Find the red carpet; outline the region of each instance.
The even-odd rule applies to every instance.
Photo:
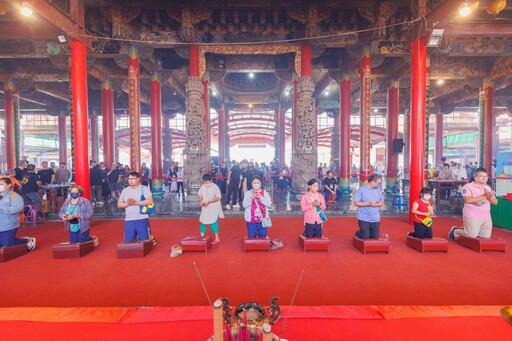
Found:
[[[391,254],[362,254],[353,247],[351,240],[356,227],[356,218],[331,218],[325,227],[325,233],[332,241],[331,252],[302,252],[297,237],[302,231],[302,219],[298,217],[274,218],[269,237],[283,240],[285,247],[276,251],[243,253],[242,241],[247,229],[241,217],[221,220],[220,229],[222,243],[214,246],[208,254],[186,253],[177,258],[169,258],[170,247],[185,236],[197,234],[199,222],[195,219],[153,219],[150,225],[160,244],[144,259],[116,259],[116,244],[122,240],[123,221],[95,221],[93,232],[100,237],[100,247],[81,259],[53,260],[52,245],[65,240],[67,235],[61,223],[52,223],[22,230],[20,235],[37,236],[37,249],[25,256],[0,264],[0,292],[9,293],[0,299],[1,307],[106,307],[53,310],[32,308],[0,309],[0,328],[9,339],[35,339],[42,334],[53,340],[66,339],[148,339],[203,340],[212,333],[211,313],[193,264],[197,264],[211,299],[228,296],[234,306],[246,301],[256,301],[267,306],[271,295],[280,296],[284,314],[289,317],[283,337],[292,340],[337,340],[341,337],[366,340],[409,339],[414,335],[415,340],[464,338],[473,340],[487,334],[486,339],[503,339],[512,329],[499,315],[499,307],[512,304],[512,254],[499,252],[478,253],[450,241],[448,253],[420,253],[406,246],[405,237],[410,228],[405,218],[383,218],[381,231],[389,234],[392,244]],[[444,238],[451,225],[461,225],[461,220],[454,218],[436,218],[433,235]],[[508,246],[512,245],[512,232],[495,228],[493,236],[507,240]],[[304,273],[293,307],[288,308],[302,269]],[[107,307],[146,307],[182,307],[180,308],[127,309]],[[464,305],[497,307],[459,307]]]
[[[275,218],[269,233],[271,237],[283,240],[285,248],[269,252],[249,252],[244,254],[242,242],[246,229],[241,217],[221,220],[220,229],[222,243],[214,246],[208,254],[186,253],[177,258],[169,258],[170,247],[184,236],[197,234],[198,222],[194,219],[178,219],[152,220],[152,228],[159,241],[158,246],[144,259],[116,259],[116,244],[123,239],[122,221],[97,221],[92,231],[100,237],[100,246],[91,253],[80,259],[53,260],[52,255],[52,244],[66,240],[66,233],[59,222],[23,229],[20,234],[37,236],[38,242],[36,250],[28,255],[0,264],[2,277],[9,279],[0,281],[0,291],[10,293],[0,300],[1,307],[37,306],[61,307],[132,306],[203,306],[208,304],[193,265],[196,261],[212,301],[226,295],[235,304],[246,301],[256,301],[266,305],[272,295],[281,296],[281,305],[289,305],[301,270],[304,274],[294,305],[320,306],[325,305],[503,305],[512,303],[512,253],[492,252],[478,253],[450,241],[448,253],[419,253],[405,245],[405,236],[409,228],[404,218],[382,218],[382,232],[388,233],[392,242],[391,254],[362,254],[351,245],[356,222],[354,218],[331,218],[325,228],[325,233],[332,241],[331,252],[302,252],[297,241],[302,229],[300,217]],[[450,226],[461,223],[461,219],[437,218],[434,227],[434,235],[445,236]],[[495,228],[493,236],[506,239],[510,248],[512,244],[512,232]]]

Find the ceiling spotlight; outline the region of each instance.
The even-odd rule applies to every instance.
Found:
[[[443,79],[439,79],[438,81],[437,79],[437,85],[441,85],[444,84],[445,81]]]
[[[67,43],[67,40],[65,35],[61,34],[56,36],[58,37],[57,38],[59,42],[60,43],[62,44]]]
[[[427,46],[428,47],[438,47],[441,41],[444,31],[444,29],[433,29],[428,41]]]
[[[324,94],[324,96],[329,96],[329,91],[325,91]]]
[[[374,113],[378,113],[378,109],[376,108],[372,111],[374,111]]]
[[[249,78],[254,78],[255,74],[252,72],[249,73]]]
[[[290,91],[288,89],[285,93],[286,96],[289,96],[290,95]]]
[[[459,10],[459,14],[464,17],[468,16],[471,12],[471,10],[467,1],[465,1],[460,5]]]
[[[32,7],[29,2],[25,1],[22,3],[22,7],[20,11],[22,15],[26,17],[30,17],[32,15],[33,11]]]
[[[253,107],[253,104],[249,104],[248,107],[251,108]]]

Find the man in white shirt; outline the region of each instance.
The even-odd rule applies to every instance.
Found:
[[[462,168],[462,163],[459,162],[456,167],[452,172],[454,180],[458,181],[467,179],[468,177],[466,170],[463,166]]]

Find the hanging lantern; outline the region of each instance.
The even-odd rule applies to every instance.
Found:
[[[494,0],[488,5],[487,9],[487,13],[493,15],[497,16],[506,6],[506,0]]]

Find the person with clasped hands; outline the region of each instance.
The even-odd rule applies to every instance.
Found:
[[[357,213],[358,225],[360,230],[356,232],[356,237],[363,239],[379,239],[380,231],[380,220],[379,207],[384,206],[382,193],[380,189],[380,185],[382,182],[382,175],[378,174],[371,174],[369,178],[366,186],[361,186],[357,191],[354,197],[354,204],[357,208]]]
[[[69,232],[69,243],[81,243],[93,240],[95,246],[99,245],[99,239],[95,236],[89,236],[92,214],[93,216],[93,208],[91,203],[88,199],[83,197],[84,191],[82,187],[74,185],[69,188],[69,197],[63,204],[59,212],[59,217],[64,221],[65,227]]]
[[[453,240],[463,236],[474,238],[478,237],[483,238],[490,238],[492,231],[492,220],[490,212],[490,204],[497,205],[496,193],[487,185],[488,175],[485,168],[477,168],[474,173],[474,178],[462,188],[462,195],[465,202],[463,210],[463,229],[453,225],[448,235],[449,239]]]

